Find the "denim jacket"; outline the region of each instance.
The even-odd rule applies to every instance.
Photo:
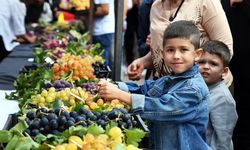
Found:
[[[208,107],[209,91],[198,69],[198,65],[195,65],[185,72],[179,75],[172,75],[165,76],[157,80],[148,80],[142,85],[138,85],[134,83],[129,83],[119,82],[119,88],[125,91],[131,92],[132,106],[133,110],[139,112],[142,118],[144,118],[152,122],[152,128],[149,129],[152,131],[152,137],[155,150],[205,150],[210,149],[206,142],[206,132],[208,120]]]

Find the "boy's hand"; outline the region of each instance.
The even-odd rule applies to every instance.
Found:
[[[119,91],[121,91],[118,87],[117,85],[111,83],[104,79],[101,79],[98,83],[99,89],[98,87],[98,92],[101,97],[108,99],[118,99],[119,95]]]
[[[126,103],[130,105],[131,105],[131,94],[130,94],[127,92],[120,90],[117,85],[111,83],[106,80],[100,80],[98,84],[99,88],[98,89],[99,96],[103,98],[111,100],[113,99],[117,99]]]

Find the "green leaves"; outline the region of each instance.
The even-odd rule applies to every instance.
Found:
[[[105,130],[100,126],[96,125],[92,125],[88,127],[88,133],[90,133],[96,136],[97,135],[104,133],[105,133]]]
[[[86,134],[88,129],[85,127],[78,125],[80,126],[72,126],[68,129],[64,131],[61,135],[62,136],[67,139],[69,137],[72,135],[77,135],[81,137],[85,134]]]
[[[11,139],[13,136],[13,135],[10,131],[4,130],[0,130],[0,143],[8,143]]]
[[[83,37],[82,36],[80,33],[75,30],[70,30],[69,32],[71,35],[79,40]]]
[[[30,136],[25,137],[22,133],[28,126],[22,119],[21,121],[8,131],[4,130],[0,130],[0,143],[8,143],[5,148],[5,150],[28,150],[32,149],[40,147],[39,146],[39,144],[34,141],[33,140]]]
[[[10,140],[5,148],[5,150],[14,150],[15,147],[19,139],[19,136],[15,135],[14,135],[11,140]]]
[[[42,87],[44,87],[44,82],[48,80],[51,80],[53,74],[51,70],[46,70],[46,67],[42,65],[43,66],[38,66],[36,69],[32,70],[28,71],[30,72],[20,74],[18,78],[14,81],[14,86],[16,90],[15,92],[12,92],[8,95],[6,95],[6,99],[14,99],[18,101],[19,103],[20,108],[22,108],[25,103],[30,99],[32,95],[36,95],[37,93],[41,92]]]
[[[20,137],[18,140],[18,141],[15,146],[15,150],[27,150],[34,149],[39,147],[39,144],[35,142],[29,137]]]
[[[49,107],[53,109],[59,108],[65,104],[59,99],[55,99],[53,102],[49,103],[48,104]]]
[[[137,128],[134,129],[130,130],[125,129],[127,130],[125,130],[127,139],[127,144],[131,144],[137,147],[138,147],[139,144],[137,143],[141,142],[142,138],[144,138],[144,137],[146,134],[147,133],[142,130]]]
[[[44,50],[41,48],[34,48],[33,52],[34,56],[34,62],[37,64],[41,64],[45,62],[45,55],[46,57]]]
[[[14,133],[12,134],[22,135],[24,134],[22,134],[25,129],[29,127],[28,126],[26,122],[22,120],[21,120],[17,123],[19,124],[16,124],[12,129],[11,127],[10,132]]]

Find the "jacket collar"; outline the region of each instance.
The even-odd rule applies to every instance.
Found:
[[[199,74],[199,68],[197,64],[194,64],[193,67],[192,67],[186,71],[178,75],[177,75],[173,73],[170,74],[169,78],[172,80],[182,78],[189,78],[197,74],[198,72]]]

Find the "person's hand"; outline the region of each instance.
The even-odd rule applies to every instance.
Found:
[[[98,83],[98,85],[107,85],[115,88],[119,88],[118,87],[117,85],[110,82],[106,79],[102,78],[101,78]]]
[[[106,99],[117,99],[119,96],[119,92],[121,91],[118,87],[117,85],[111,83],[106,80],[100,80],[98,83],[99,88],[98,89],[99,96]]]
[[[236,5],[234,4],[240,3],[244,0],[230,0],[230,6],[232,7]]]
[[[35,43],[37,38],[36,36],[32,34],[27,33],[23,35],[18,35],[16,38],[16,40],[13,40],[20,43]]]
[[[229,87],[230,87],[233,81],[233,76],[230,70],[228,70],[227,74],[224,75],[223,78],[228,88]]]
[[[27,40],[27,42],[31,43],[35,43],[37,38],[35,35],[32,35],[28,34],[26,38]]]
[[[128,74],[128,78],[131,80],[140,80],[142,77],[142,73],[144,69],[144,66],[142,60],[141,62],[141,58],[139,58],[135,60],[128,66],[128,71],[127,69]]]

